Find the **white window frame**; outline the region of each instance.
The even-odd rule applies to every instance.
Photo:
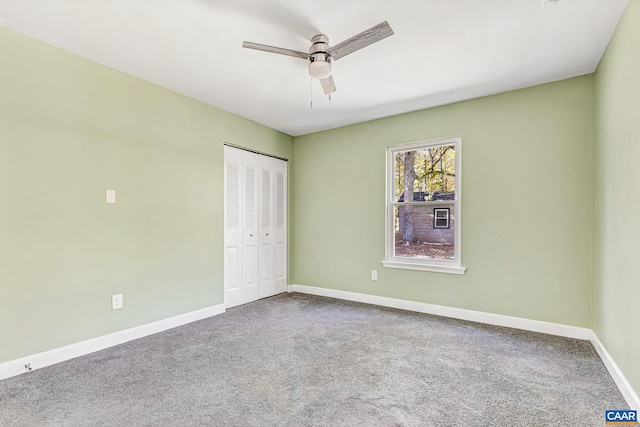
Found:
[[[386,252],[385,259],[382,263],[384,267],[426,271],[455,274],[465,274],[466,268],[461,265],[461,237],[462,223],[461,219],[462,181],[462,139],[457,136],[420,141],[389,146],[387,148],[386,187],[386,213],[385,217],[386,239]],[[394,207],[397,203],[394,199],[395,177],[395,153],[429,148],[443,145],[454,145],[456,153],[456,160],[455,171],[456,175],[455,190],[455,201],[416,202],[415,205],[434,204],[442,205],[444,203],[450,204],[450,214],[455,218],[454,239],[454,260],[419,259],[394,256],[395,229],[394,222]]]

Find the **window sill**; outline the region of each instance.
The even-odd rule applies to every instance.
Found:
[[[463,275],[467,269],[464,267],[449,265],[434,264],[418,263],[386,260],[382,261],[382,265],[386,268],[390,268],[407,269],[414,270],[435,272],[453,274],[458,274]]]

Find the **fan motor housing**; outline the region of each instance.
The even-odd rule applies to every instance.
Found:
[[[320,34],[314,36],[311,40],[312,44],[309,50],[309,73],[312,77],[320,79],[328,78],[331,74],[331,68],[332,56],[328,53],[329,45],[329,39],[325,34]]]

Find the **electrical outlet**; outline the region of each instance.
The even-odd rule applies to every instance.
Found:
[[[113,295],[112,298],[112,309],[114,310],[118,309],[123,308],[123,295],[121,294],[117,294],[119,295]]]
[[[375,280],[374,281],[378,279],[377,270],[371,270],[371,280]]]

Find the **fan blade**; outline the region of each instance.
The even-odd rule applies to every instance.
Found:
[[[328,53],[336,60],[347,55],[370,45],[394,34],[394,32],[386,21],[383,22],[348,39],[328,49]]]
[[[320,79],[320,82],[322,87],[325,94],[328,95],[337,91],[333,78],[331,74],[330,76],[324,79]]]
[[[307,60],[309,59],[309,54],[303,52],[282,48],[275,47],[261,44],[244,41],[243,43],[243,47],[246,48],[268,52],[291,56]]]

